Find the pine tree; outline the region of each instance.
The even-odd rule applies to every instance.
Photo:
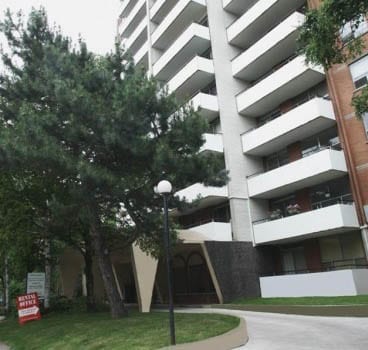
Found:
[[[198,152],[203,143],[202,135],[207,127],[207,122],[189,108],[179,108],[173,96],[168,96],[155,80],[148,78],[144,72],[135,68],[118,47],[111,53],[103,57],[92,54],[81,40],[76,47],[58,30],[49,27],[45,10],[32,11],[26,24],[21,16],[16,19],[9,13],[0,28],[7,38],[11,53],[1,53],[6,70],[0,77],[0,150],[6,167],[16,168],[21,164],[23,168],[49,178],[55,183],[56,188],[62,184],[88,226],[89,236],[104,284],[113,317],[124,315],[125,310],[116,287],[110,259],[111,239],[118,239],[126,245],[138,242],[143,249],[154,253],[160,243],[161,231],[160,224],[161,200],[153,195],[153,187],[164,177],[180,189],[197,182],[208,184],[223,184],[224,176],[218,176],[219,170],[223,168],[223,161],[214,155],[199,155]]]

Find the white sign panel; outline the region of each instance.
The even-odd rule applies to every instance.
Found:
[[[45,291],[45,273],[40,272],[42,273],[28,273],[27,276],[27,294],[36,292],[38,295],[39,299],[44,299]]]

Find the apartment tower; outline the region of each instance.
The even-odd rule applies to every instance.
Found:
[[[284,0],[123,0],[118,22],[118,37],[122,46],[133,58],[136,65],[144,68],[182,102],[190,104],[207,120],[210,126],[201,152],[220,152],[231,181],[222,188],[206,187],[196,182],[176,193],[190,201],[201,195],[199,205],[189,211],[175,214],[182,227],[180,234],[181,243],[177,247],[173,258],[175,301],[180,302],[221,302],[242,296],[288,296],[368,294],[367,244],[368,180],[368,117],[361,121],[356,118],[350,103],[352,95],[368,82],[368,56],[363,55],[349,65],[339,65],[326,72],[321,67],[308,65],[297,50],[298,27],[303,23],[306,8],[318,5],[319,1]],[[163,284],[159,262],[153,292],[155,300],[165,300]],[[349,30],[345,28],[342,34],[349,40]],[[362,26],[360,35],[364,35],[366,26]]]

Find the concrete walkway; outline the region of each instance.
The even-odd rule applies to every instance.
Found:
[[[352,350],[368,350],[368,318],[326,317],[287,315],[280,314],[218,309],[189,309],[184,312],[217,313],[222,313],[241,317],[246,320],[249,338],[249,342],[244,346],[237,348],[243,350]]]

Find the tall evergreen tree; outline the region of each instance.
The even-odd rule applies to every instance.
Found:
[[[217,174],[223,166],[222,160],[213,155],[199,155],[198,151],[203,143],[202,135],[207,127],[206,122],[189,108],[179,108],[174,98],[170,96],[152,79],[147,78],[145,72],[135,69],[119,48],[104,57],[96,56],[89,51],[82,40],[76,48],[60,31],[49,27],[45,10],[32,11],[26,24],[21,16],[15,19],[9,12],[1,25],[0,29],[7,39],[10,51],[1,53],[6,70],[0,75],[0,149],[6,166],[16,168],[20,164],[26,169],[48,177],[57,184],[64,184],[89,226],[89,235],[104,284],[113,317],[118,317],[126,313],[115,283],[110,257],[109,239],[116,237],[127,245],[137,241],[143,249],[153,251],[160,239],[160,222],[161,200],[153,195],[153,188],[162,177],[168,179],[179,189],[196,182],[219,184],[225,179]]]

